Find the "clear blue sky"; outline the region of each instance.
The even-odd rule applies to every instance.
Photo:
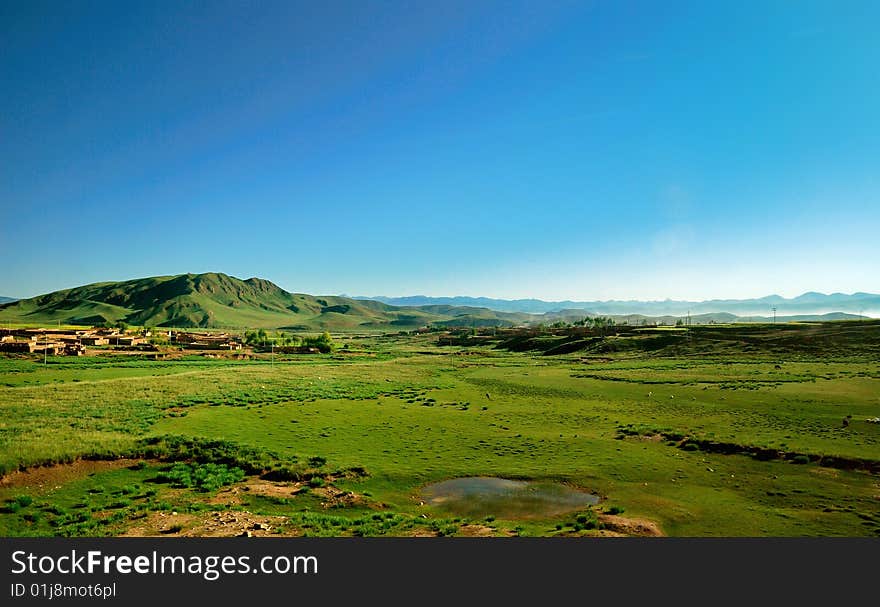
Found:
[[[880,2],[860,2],[456,2],[208,2],[182,7],[173,2],[3,2],[0,17],[0,295],[25,296],[96,281],[206,271],[269,278],[288,290],[321,294],[396,295],[471,295],[579,300],[744,297],[817,291],[880,291]]]

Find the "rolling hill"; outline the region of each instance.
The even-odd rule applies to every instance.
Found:
[[[384,303],[331,296],[322,297],[288,292],[268,280],[253,278],[243,280],[220,273],[207,273],[155,277],[116,282],[102,282],[64,290],[0,305],[0,322],[92,325],[122,321],[130,325],[174,327],[229,328],[283,328],[295,330],[364,330],[411,329],[434,323],[450,323],[454,326],[509,326],[519,323],[529,315],[498,313],[486,309],[430,306],[426,309],[393,306]]]

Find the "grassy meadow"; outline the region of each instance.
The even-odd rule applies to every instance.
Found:
[[[838,325],[827,323],[833,330],[813,337],[838,343],[837,348],[794,347],[785,326],[768,329],[748,348],[702,347],[700,340],[649,350],[622,346],[611,337],[566,354],[546,355],[535,347],[509,348],[502,342],[440,346],[436,335],[336,336],[343,348],[327,355],[258,356],[248,361],[190,356],[173,361],[117,356],[38,358],[0,357],[0,467],[6,475],[0,485],[0,535],[220,534],[231,531],[293,535],[600,535],[648,526],[670,536],[880,536],[880,425],[866,420],[880,415],[880,372],[871,323],[846,335],[847,342],[834,341]],[[560,515],[470,518],[442,505],[426,504],[421,491],[428,483],[472,475],[556,482],[598,494],[599,504]],[[712,328],[729,339],[738,329]],[[748,340],[761,332],[749,326]]]

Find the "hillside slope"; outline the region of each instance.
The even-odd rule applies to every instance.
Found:
[[[332,296],[323,297],[289,292],[267,280],[256,278],[243,280],[220,273],[207,273],[154,277],[116,282],[95,283],[0,305],[0,322],[90,325],[122,321],[131,325],[169,327],[232,328],[283,328],[295,330],[355,330],[410,329],[437,323],[449,323],[462,326],[512,326],[521,320],[521,315],[498,313],[478,308],[419,309],[393,306],[379,302]]]

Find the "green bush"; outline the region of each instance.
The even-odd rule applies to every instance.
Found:
[[[224,464],[228,466],[240,468],[247,474],[262,474],[292,459],[283,460],[273,452],[244,446],[231,441],[181,437],[173,434],[141,440],[136,450],[138,456],[169,461],[194,461],[200,463]]]
[[[167,482],[178,488],[192,488],[203,492],[214,491],[223,486],[237,482],[243,479],[245,475],[241,468],[229,467],[224,464],[216,464],[210,463],[200,464],[182,463],[174,464],[170,470],[160,473],[157,478],[160,482]]]
[[[805,455],[797,455],[792,458],[792,463],[797,464],[809,464],[810,460],[809,456]]]

